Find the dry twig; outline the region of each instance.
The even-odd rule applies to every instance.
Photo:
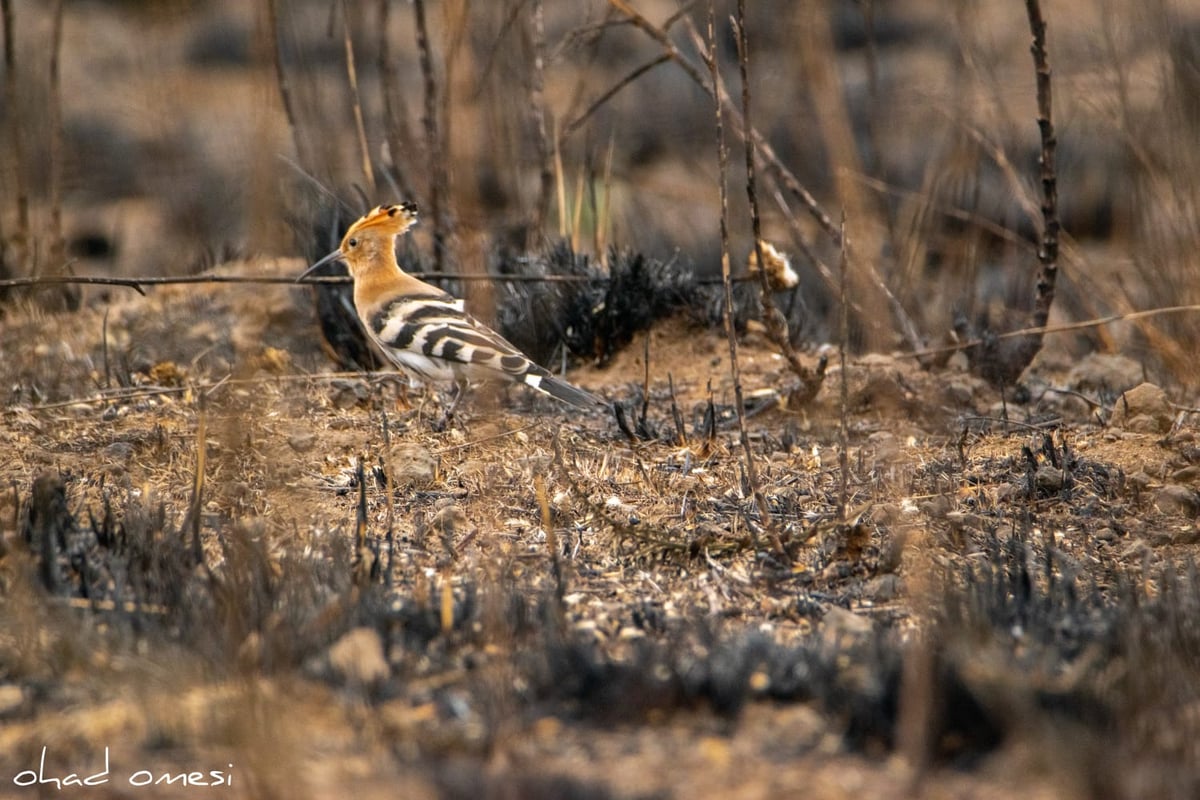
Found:
[[[767,269],[758,269],[762,318],[769,339],[785,358],[801,383],[790,399],[803,405],[813,399],[820,390],[827,363],[823,357],[815,371],[805,366],[792,346],[786,319],[775,304]],[[759,265],[766,264],[762,250],[761,220],[756,188],[757,177],[754,140],[750,137],[743,137],[747,177],[746,185],[751,217],[755,256]],[[752,127],[751,98],[749,75],[749,46],[745,23],[745,0],[738,0],[736,26],[743,120],[748,128]],[[719,73],[713,69],[714,86],[720,85]],[[727,295],[726,303],[732,299]]]
[[[549,213],[551,198],[555,189],[554,163],[555,157],[547,125],[547,116],[545,96],[545,25],[543,0],[533,0],[530,15],[530,31],[532,58],[529,93],[531,115],[535,132],[539,167],[539,188],[532,222],[527,238],[527,245],[531,245],[536,237],[543,237],[545,221]]]
[[[358,139],[364,176],[369,192],[373,194],[375,190],[374,170],[366,135],[364,119],[358,83],[350,21],[350,5],[344,0],[342,2],[345,58],[348,80],[351,92],[356,134]]]
[[[778,536],[765,496],[762,492],[755,461],[746,428],[743,392],[738,357],[737,339],[733,321],[733,300],[730,267],[730,252],[728,226],[728,206],[727,187],[728,159],[724,128],[724,110],[717,91],[711,95],[714,100],[715,126],[719,167],[718,183],[720,208],[721,265],[724,291],[723,319],[730,357],[730,368],[735,398],[735,407],[747,479],[763,524],[771,539],[771,545],[776,554],[786,558],[786,552]],[[719,82],[715,31],[715,16],[714,3],[709,1],[707,34],[710,45],[706,59],[713,87]]]
[[[52,268],[57,270],[62,262],[65,251],[62,216],[62,184],[63,138],[61,89],[61,58],[63,30],[63,0],[55,0],[52,13],[52,35],[50,55],[49,86],[49,157],[48,174],[50,205],[50,245],[49,258]],[[79,298],[76,294],[72,302],[67,290],[63,292],[69,306],[77,307]]]
[[[298,123],[290,85],[284,65],[282,39],[277,10],[277,0],[266,0],[268,18],[267,29],[270,40],[280,97],[291,134],[299,163],[306,168],[312,168],[310,155]]]
[[[841,523],[847,523],[848,489],[848,447],[849,385],[846,354],[849,340],[848,278],[847,271],[846,246],[844,234],[845,219],[842,223],[843,236],[839,262],[841,280],[839,286],[839,363],[840,367],[839,384],[839,494],[838,516]]]
[[[1056,136],[1052,120],[1052,91],[1051,76],[1046,47],[1046,24],[1043,18],[1038,0],[1025,0],[1033,36],[1032,51],[1037,77],[1038,124],[1041,141],[1040,178],[1043,193],[1042,204],[1043,230],[1039,257],[1041,269],[1036,289],[1037,293],[1033,322],[1034,327],[1045,326],[1054,299],[1058,265],[1058,239],[1060,228],[1057,207]]]
[[[379,16],[378,69],[380,76],[380,89],[384,119],[384,134],[389,153],[385,166],[387,173],[396,181],[400,196],[413,197],[414,193],[406,173],[399,161],[405,154],[413,152],[412,139],[402,108],[402,99],[396,80],[396,68],[392,58],[389,32],[391,0],[379,0]]]
[[[10,131],[12,154],[14,158],[14,191],[17,210],[17,228],[14,239],[23,248],[29,241],[30,222],[29,217],[29,199],[24,172],[24,144],[19,114],[15,113],[17,97],[18,72],[16,60],[15,29],[15,17],[12,6],[12,0],[0,0],[0,17],[3,21],[4,32],[3,37],[5,74],[4,93],[4,107],[10,110],[7,123]]]
[[[446,209],[449,182],[438,118],[438,87],[433,67],[432,54],[427,25],[424,0],[414,0],[413,4],[418,49],[424,89],[424,100],[422,121],[425,131],[427,152],[431,171],[430,192],[430,211],[433,224],[434,256],[435,271],[444,273],[446,249],[449,240]]]

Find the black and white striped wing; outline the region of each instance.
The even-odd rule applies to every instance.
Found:
[[[501,336],[465,312],[462,301],[449,295],[432,293],[400,297],[386,305],[370,319],[371,334],[386,355],[398,366],[428,380],[441,381],[504,379],[525,384],[565,402],[582,407],[604,405],[604,401],[557,378],[528,358]]]

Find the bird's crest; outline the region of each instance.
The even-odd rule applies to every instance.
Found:
[[[346,234],[347,238],[366,232],[396,235],[403,234],[417,222],[418,216],[418,209],[414,203],[406,201],[397,205],[380,205],[350,226]]]

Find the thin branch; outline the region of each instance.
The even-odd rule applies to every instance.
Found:
[[[1001,340],[1029,336],[1039,336],[1089,329],[1119,322],[1136,320],[1169,314],[1182,313],[1200,313],[1200,304],[1148,309],[1069,323],[1028,327],[994,335],[992,339]],[[945,354],[967,349],[983,344],[983,339],[973,339],[953,345],[900,354],[897,358],[920,358]]]
[[[786,319],[775,304],[767,268],[763,267],[758,270],[760,282],[760,300],[763,322],[769,339],[785,358],[802,384],[792,397],[797,402],[807,402],[816,396],[822,384],[825,368],[823,359],[815,372],[804,365],[791,343]],[[760,267],[766,264],[762,250],[761,220],[757,192],[757,173],[753,138],[743,137],[745,165],[747,173],[746,186],[751,217],[755,256]],[[736,27],[742,103],[742,115],[747,127],[752,127],[751,100],[749,73],[749,45],[745,25],[745,0],[738,0]],[[713,78],[715,85],[720,85],[720,74],[714,71]]]
[[[201,393],[196,436],[196,458],[191,500],[183,528],[191,528],[192,535],[191,544],[196,565],[205,563],[204,554],[200,536],[202,517],[202,509],[205,484],[206,458],[207,445],[206,438],[206,419],[207,415],[203,395]]]
[[[0,288],[33,287],[71,284],[120,286],[132,289],[145,296],[144,287],[189,284],[239,284],[348,285],[354,282],[349,275],[333,276],[311,276],[299,279],[286,276],[208,275],[127,277],[98,276],[56,275],[52,276],[24,277],[0,280]],[[450,275],[432,272],[406,273],[421,280],[442,281],[450,280],[467,282],[478,281],[515,283],[605,283],[612,279],[606,276],[554,275],[505,275],[486,273],[469,273]],[[730,278],[735,283],[758,281],[757,276],[746,275]],[[697,285],[720,285],[722,279],[697,279]]]
[[[12,0],[0,0],[0,15],[3,19],[4,31],[3,37],[5,73],[4,100],[10,132],[12,153],[14,160],[15,197],[17,206],[17,228],[15,239],[22,248],[28,243],[30,230],[29,200],[24,171],[25,166],[24,145],[20,116],[16,111],[18,75],[16,59],[15,32],[15,17],[12,6]]]
[[[349,11],[349,4],[342,0],[345,58],[349,85],[351,90],[353,110],[365,181],[370,192],[374,194],[376,185],[373,166],[365,129],[365,125],[357,77]]]
[[[272,375],[238,379],[226,376],[218,380],[171,387],[157,386],[123,387],[110,390],[103,390],[93,397],[77,398],[28,406],[18,405],[0,409],[0,414],[12,414],[24,412],[45,412],[86,404],[111,403],[158,396],[182,394],[189,392],[207,396],[213,393],[216,389],[234,385],[259,386],[266,384],[337,380],[351,378],[394,378],[397,373],[386,371],[379,372],[340,371],[319,373],[287,375]]]
[[[417,43],[424,90],[424,107],[422,121],[425,131],[427,152],[432,175],[430,183],[430,211],[433,223],[434,257],[435,272],[445,272],[445,250],[448,238],[444,208],[448,186],[448,178],[438,122],[438,93],[427,26],[424,0],[413,0]]]
[[[396,79],[396,68],[392,58],[389,32],[391,0],[379,0],[379,14],[378,69],[380,76],[380,87],[384,119],[384,134],[388,149],[385,167],[397,183],[401,197],[415,197],[405,169],[399,164],[403,157],[414,152],[405,114],[396,105],[403,103]]]
[[[61,58],[63,31],[64,5],[63,0],[55,0],[52,12],[52,32],[49,77],[49,157],[48,174],[50,209],[50,240],[49,263],[56,266],[62,263],[65,250],[62,216],[62,177],[63,143],[61,85]],[[69,306],[78,307],[78,297],[74,298],[73,304],[67,296]]]
[[[1042,187],[1041,217],[1042,227],[1038,256],[1041,267],[1037,281],[1034,309],[1030,317],[1033,329],[1047,323],[1054,298],[1059,256],[1059,221],[1057,211],[1056,139],[1052,121],[1051,73],[1046,52],[1046,26],[1038,0],[1025,0],[1033,40],[1031,48],[1035,69],[1038,115],[1037,120],[1041,139],[1040,176]],[[978,373],[1002,390],[1015,382],[1042,349],[1043,337],[1037,333],[1025,336],[1001,349],[999,337],[993,331],[983,331],[981,346],[967,350],[968,360]],[[1001,154],[996,163],[1003,165],[1006,161]]]
[[[527,238],[527,244],[531,244],[535,237],[543,237],[545,222],[549,214],[551,198],[555,188],[554,161],[555,157],[548,132],[545,93],[545,25],[543,0],[533,0],[531,14],[531,38],[532,62],[529,94],[531,115],[535,131],[539,168],[539,188],[532,222]]]
[[[312,168],[312,162],[299,127],[290,85],[284,65],[283,46],[277,11],[277,0],[266,0],[266,5],[268,18],[266,27],[270,41],[277,81],[281,100],[299,163],[306,168]]]
[[[1052,86],[1046,46],[1046,26],[1038,0],[1025,0],[1033,38],[1031,49],[1037,77],[1038,124],[1041,141],[1040,178],[1042,186],[1042,214],[1043,220],[1042,245],[1039,255],[1041,270],[1037,285],[1037,295],[1033,321],[1036,326],[1046,325],[1054,297],[1058,266],[1058,238],[1060,227],[1057,208],[1056,137],[1052,119]]]
[[[839,363],[840,367],[839,384],[839,488],[838,517],[843,524],[847,524],[848,492],[849,469],[848,464],[848,453],[849,381],[847,367],[847,351],[849,344],[848,272],[844,231],[845,227],[845,219],[843,215],[841,226],[843,233],[839,261]]]
[[[560,146],[566,139],[587,121],[590,117],[619,92],[655,67],[672,60],[670,53],[665,53],[652,60],[636,68],[599,96],[587,109],[582,112],[563,128],[558,138]]]
[[[721,261],[724,295],[723,321],[730,354],[730,369],[735,397],[735,408],[747,479],[762,522],[771,536],[773,550],[782,558],[787,556],[774,525],[769,506],[761,489],[756,466],[746,427],[742,384],[739,364],[737,339],[733,318],[733,303],[728,225],[728,204],[727,187],[728,159],[724,128],[724,113],[721,103],[714,92],[715,127],[719,166],[719,185]],[[706,60],[714,87],[718,77],[715,41],[715,14],[713,0],[709,0],[707,32],[709,42],[713,45]]]

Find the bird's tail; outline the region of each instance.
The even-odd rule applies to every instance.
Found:
[[[579,388],[547,372],[539,374],[532,371],[525,374],[522,379],[527,385],[556,399],[581,409],[605,408],[610,405],[607,401],[585,390]]]

